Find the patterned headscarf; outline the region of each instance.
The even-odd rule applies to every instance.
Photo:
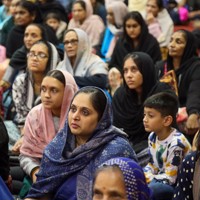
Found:
[[[91,196],[90,188],[90,184],[92,185],[93,176],[93,172],[103,163],[108,160],[114,157],[130,157],[135,159],[135,154],[128,142],[123,132],[112,125],[112,116],[111,103],[105,93],[104,94],[107,100],[106,106],[102,117],[99,121],[96,128],[93,132],[92,135],[85,144],[75,147],[75,136],[71,133],[67,119],[63,128],[59,131],[55,137],[45,149],[41,163],[40,171],[37,175],[37,180],[32,186],[27,197],[28,198],[36,198],[43,197],[47,194],[55,194],[58,188],[68,179],[73,175],[77,175],[76,183],[77,182],[76,188],[71,188],[72,190],[76,190],[77,199],[82,200],[91,199],[87,196]],[[78,92],[80,92],[88,88],[95,88],[103,92],[104,91],[96,87],[90,86],[81,88]],[[115,141],[118,137],[118,142]]]
[[[148,200],[152,199],[152,193],[147,184],[146,181],[143,170],[142,169],[135,161],[129,158],[125,158],[119,157],[118,158],[114,158],[107,161],[100,166],[102,167],[107,166],[111,166],[116,165],[119,167],[122,172],[124,179],[128,200]]]

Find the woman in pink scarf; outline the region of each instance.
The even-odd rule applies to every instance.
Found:
[[[23,143],[20,150],[20,165],[26,173],[32,178],[33,182],[35,182],[36,178],[35,174],[38,172],[43,151],[46,146],[54,137],[59,130],[63,127],[65,120],[72,98],[77,90],[77,86],[74,79],[72,75],[65,71],[51,70],[45,77],[42,82],[41,89],[41,95],[42,103],[32,109],[29,113],[26,119],[24,130]]]
[[[72,7],[72,11],[73,17],[70,21],[68,27],[68,29],[79,28],[85,31],[87,34],[89,38],[92,45],[93,46],[97,45],[99,43],[101,34],[104,30],[104,24],[102,20],[98,15],[94,15],[93,13],[93,9],[90,0],[76,0],[73,5]]]

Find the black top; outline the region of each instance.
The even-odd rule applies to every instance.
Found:
[[[163,83],[157,82],[156,77],[155,68],[152,60],[147,54],[140,52],[135,52],[139,57],[139,61],[140,65],[138,68],[143,77],[143,83],[142,96],[140,101],[138,100],[138,96],[135,90],[129,89],[125,82],[115,93],[113,97],[112,103],[113,107],[113,124],[119,128],[121,128],[129,135],[129,140],[132,144],[134,149],[137,153],[144,149],[148,147],[147,138],[148,140],[148,133],[144,130],[143,121],[143,103],[147,97],[153,94],[166,90],[170,90],[169,86]]]
[[[180,107],[186,107],[189,115],[193,113],[199,113],[200,111],[200,88],[199,90],[200,82],[200,59],[196,55],[196,49],[195,40],[193,35],[191,32],[184,30],[187,36],[187,41],[185,49],[182,58],[179,69],[175,70],[178,88],[178,92]],[[157,72],[159,78],[163,76],[164,72],[164,65],[168,66],[167,67],[167,71],[174,69],[173,62],[172,63],[173,59],[169,54],[168,57],[166,61],[159,62],[156,64],[156,68]]]
[[[27,27],[21,26],[14,26],[11,30],[8,36],[6,44],[6,54],[7,58],[11,58],[14,52],[21,47],[24,43],[23,41],[25,29]]]
[[[110,63],[110,67],[117,67],[121,72],[122,70],[123,64],[123,60],[125,56],[129,53],[137,51],[147,53],[152,59],[154,63],[157,61],[161,60],[161,54],[159,44],[155,38],[150,34],[146,30],[146,34],[142,33],[137,49],[133,47],[133,42],[129,39],[131,38],[123,37],[119,38],[114,49]]]
[[[96,74],[88,77],[74,76],[74,78],[76,82],[79,87],[90,86],[94,86],[99,87],[103,89],[105,89],[108,83],[108,79],[106,74]]]
[[[1,118],[0,119],[0,176],[1,176],[3,180],[7,180],[7,179],[9,175],[9,162],[8,149],[8,145],[9,139],[7,131],[5,126]]]
[[[6,45],[6,53],[8,58],[11,58],[15,51],[22,47],[24,44],[24,34],[26,27],[27,26],[14,26],[10,32],[8,36],[7,42]],[[52,28],[47,25],[43,24],[44,28],[46,31],[47,36],[47,40],[55,45],[59,45],[57,44],[59,43],[54,31],[53,30]]]

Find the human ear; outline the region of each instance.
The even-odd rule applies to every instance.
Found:
[[[170,115],[166,116],[164,118],[164,126],[168,127],[169,125],[170,127],[173,121],[173,117]]]

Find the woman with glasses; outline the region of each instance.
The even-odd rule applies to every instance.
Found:
[[[69,72],[73,75],[76,82],[79,87],[88,86],[96,86],[104,89],[106,88],[107,80],[107,75],[108,71],[107,70],[106,65],[101,59],[101,58],[96,55],[93,54],[91,44],[88,37],[87,33],[80,29],[69,29],[66,33],[64,37],[64,44],[65,52],[64,59],[63,61],[59,63],[58,68],[61,69],[67,70]]]
[[[27,71],[17,76],[13,84],[12,89],[12,95],[16,111],[16,115],[14,121],[15,129],[20,129],[21,138],[19,134],[17,141],[11,149],[11,151],[17,155],[19,154],[21,146],[23,142],[24,126],[26,118],[30,110],[35,106],[41,103],[40,90],[42,81],[44,77],[50,70],[55,69],[58,61],[57,52],[56,48],[51,44],[45,41],[39,41],[35,42],[31,47],[27,56]],[[22,186],[22,182],[24,177],[24,172],[20,167],[16,166],[17,167],[11,167],[11,174],[13,181],[13,194],[18,194]],[[14,131],[8,131],[9,135],[14,134]],[[13,130],[13,127],[7,126],[7,129]]]
[[[30,49],[29,53],[27,55],[27,71],[24,73],[18,76],[13,84],[12,90],[13,100],[15,105],[16,111],[15,123],[21,130],[21,135],[23,135],[23,129],[26,117],[29,111],[36,105],[40,103],[40,89],[43,78],[47,73],[49,71],[56,68],[57,62],[58,62],[57,57],[57,52],[56,48],[52,45],[44,41],[39,41],[34,43]],[[19,151],[21,144],[21,138],[14,146],[12,150],[16,152],[20,152]]]
[[[17,75],[24,72],[26,70],[27,62],[27,58],[26,60],[27,53],[31,47],[33,43],[37,42],[35,41],[43,40],[47,41],[48,37],[47,38],[46,30],[41,24],[31,23],[26,28],[23,37],[24,45],[16,51],[15,52],[11,58],[9,62],[8,66],[2,79],[0,82],[0,90],[6,91],[13,83]],[[58,53],[57,56],[58,57],[59,57]],[[57,57],[56,60],[58,59]]]
[[[1,103],[2,103],[2,108],[4,108],[4,116],[3,116],[5,121],[4,121],[7,128],[10,140],[9,141],[9,150],[11,151],[13,146],[18,139],[19,139],[20,135],[18,128],[18,122],[14,121],[15,115],[15,109],[12,109],[15,107],[12,99],[12,90],[10,86],[12,85],[17,75],[25,72],[27,65],[27,53],[31,47],[34,43],[40,40],[46,41],[46,33],[43,27],[39,24],[31,24],[26,27],[24,37],[24,45],[19,49],[15,52],[10,61],[9,66],[6,71],[4,75],[3,80],[0,81],[0,85],[1,95],[4,95],[4,98]],[[54,46],[52,45],[51,44],[51,49],[54,60],[52,61],[54,66],[56,66],[59,59],[59,56]],[[10,104],[6,99],[11,99],[11,100]],[[3,104],[4,101],[5,103]]]

